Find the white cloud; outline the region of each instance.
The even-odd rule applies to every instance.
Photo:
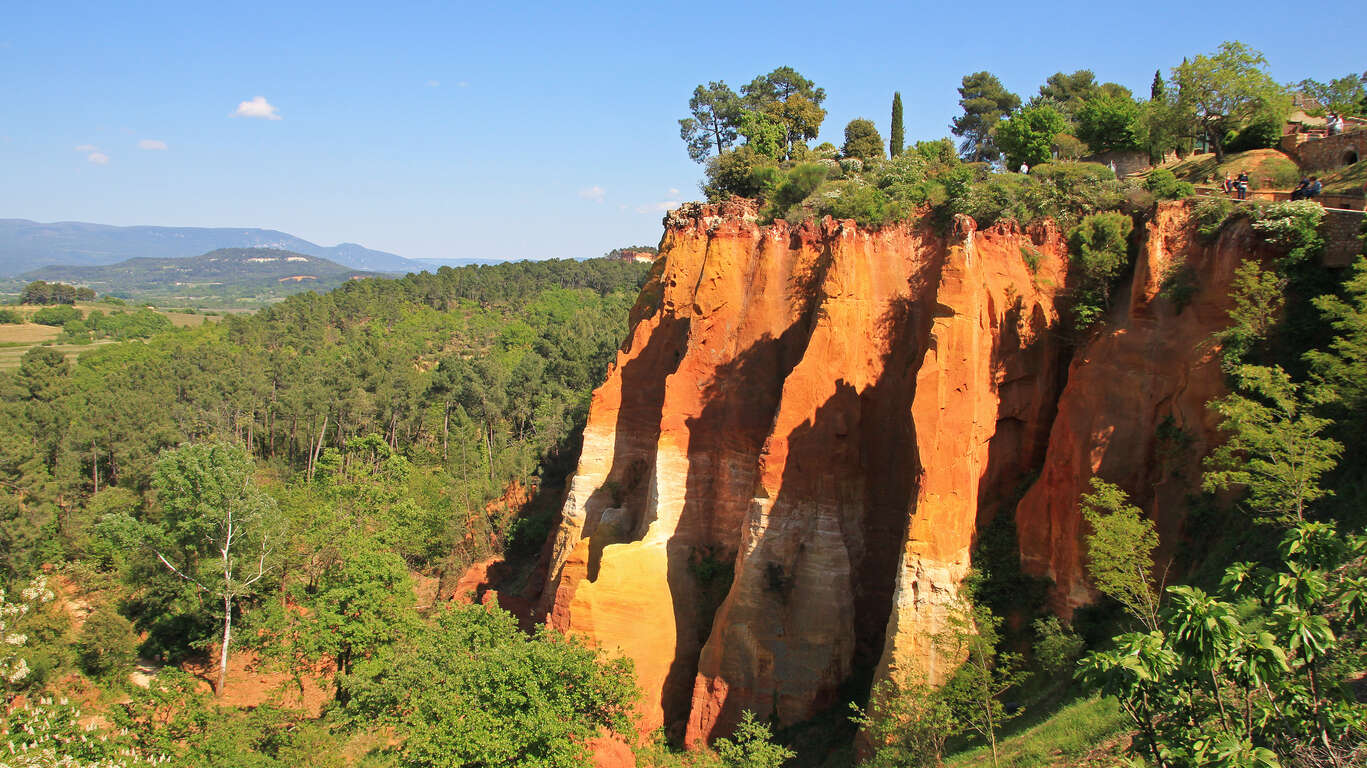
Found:
[[[606,193],[602,187],[595,185],[594,186],[580,189],[577,193],[580,198],[593,201],[597,203],[603,203]]]
[[[84,144],[75,146],[74,150],[87,155],[87,159],[90,163],[100,165],[106,165],[109,161],[108,155],[102,152],[97,146],[90,144]]]
[[[457,83],[457,86],[461,88],[466,88],[470,84],[466,81],[461,81]]]
[[[276,107],[272,105],[263,96],[257,96],[251,100],[241,102],[231,116],[272,120],[281,120]]]
[[[150,139],[143,139],[138,142],[138,147],[143,150],[167,150],[167,145],[165,141]]]
[[[425,86],[434,88],[440,86],[440,81],[433,79],[426,81]]]
[[[635,212],[643,214],[654,212],[666,212],[678,207],[681,203],[676,200],[671,200],[639,205]]]
[[[670,188],[667,193],[672,197],[676,197],[680,194],[678,189],[674,188]]]

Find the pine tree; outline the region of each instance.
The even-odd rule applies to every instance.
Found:
[[[891,157],[895,158],[902,153],[904,144],[903,109],[900,93],[895,91],[892,106],[889,151]]]

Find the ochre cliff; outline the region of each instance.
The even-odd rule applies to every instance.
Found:
[[[1216,414],[1205,405],[1225,393],[1216,334],[1229,325],[1230,287],[1235,270],[1245,258],[1268,259],[1271,254],[1243,220],[1227,228],[1213,246],[1197,242],[1186,205],[1162,205],[1147,229],[1129,288],[1116,298],[1119,305],[1102,332],[1074,356],[1050,434],[1047,456],[1039,475],[1017,507],[1016,518],[1024,570],[1052,580],[1055,608],[1065,615],[1094,597],[1085,579],[1080,515],[1070,514],[1094,474],[1121,486],[1157,523],[1162,541],[1159,566],[1164,567],[1181,535],[1183,501],[1199,481],[1200,461],[1219,440]],[[1181,268],[1196,287],[1190,302],[1181,308],[1162,295],[1163,280]]]
[[[1173,452],[1201,452],[1214,437],[1203,403],[1220,392],[1221,378],[1208,337],[1222,325],[1229,275],[1252,243],[1237,231],[1212,248],[1191,242],[1182,204],[1165,205],[1148,228],[1131,290],[1118,298],[1113,327],[1073,352],[1058,318],[1067,281],[1064,237],[1047,222],[1022,231],[1009,221],[981,231],[963,216],[941,237],[926,223],[863,231],[847,220],[761,225],[749,203],[688,205],[666,217],[660,258],[633,314],[631,329],[604,384],[594,393],[580,460],[554,538],[541,606],[550,624],[632,657],[642,691],[641,730],[665,726],[691,743],[725,733],[745,709],[786,724],[806,720],[832,704],[847,681],[914,667],[934,681],[943,673],[928,645],[968,568],[975,534],[995,514],[1017,514],[1023,564],[1054,579],[1060,609],[1087,600],[1078,549],[1077,497],[1094,472],[1120,483],[1161,519],[1166,536],[1175,539],[1181,522],[1163,511],[1189,487]],[[1201,277],[1196,299],[1180,313],[1156,292],[1173,260],[1184,259]],[[1009,505],[1035,473],[1039,476],[1015,511]]]

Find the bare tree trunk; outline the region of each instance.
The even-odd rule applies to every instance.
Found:
[[[99,494],[99,489],[98,452],[94,440],[92,440],[92,468],[93,494]]]
[[[449,421],[450,409],[449,402],[444,409],[442,447],[443,464],[447,463],[448,457]]]
[[[486,452],[488,463],[489,478],[492,484],[494,480],[494,467],[492,459],[492,441],[493,429],[491,424],[487,430],[485,438],[486,446]]]
[[[232,607],[232,594],[225,589],[224,599],[225,615],[220,658],[216,695],[222,697],[226,683],[226,675],[228,660],[228,652],[231,633]],[[225,584],[227,583],[228,571],[225,559]]]
[[[307,475],[309,482],[313,479],[317,459],[323,445],[327,429],[330,413],[325,415],[319,435],[309,460]]]

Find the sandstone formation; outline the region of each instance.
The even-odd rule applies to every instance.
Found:
[[[1075,355],[1051,431],[1047,456],[1038,478],[1016,510],[1023,568],[1053,581],[1056,609],[1065,614],[1093,599],[1084,575],[1080,516],[1068,513],[1094,474],[1121,486],[1157,522],[1163,546],[1159,563],[1169,560],[1180,535],[1183,500],[1199,481],[1199,462],[1219,440],[1216,414],[1205,405],[1225,393],[1215,334],[1228,325],[1229,290],[1234,271],[1245,258],[1262,256],[1263,247],[1244,221],[1229,227],[1212,247],[1196,242],[1185,205],[1163,205],[1148,226],[1129,290],[1117,297],[1123,311],[1114,312],[1103,333]],[[1165,276],[1183,268],[1198,287],[1189,304],[1180,308],[1160,294]]]
[[[1066,246],[1059,230],[1048,222],[1022,231],[1009,221],[981,231],[963,216],[942,236],[926,223],[862,230],[849,221],[760,224],[750,203],[690,204],[666,217],[660,259],[632,315],[631,329],[606,382],[594,393],[580,461],[554,535],[540,608],[551,625],[632,657],[642,691],[641,730],[665,726],[692,743],[724,734],[746,708],[785,724],[806,720],[839,700],[843,684],[913,667],[935,680],[944,672],[928,645],[968,568],[975,535],[994,514],[1017,514],[1024,565],[1054,580],[1060,609],[1088,599],[1078,551],[1077,497],[1095,471],[1121,484],[1160,518],[1165,536],[1175,539],[1181,522],[1165,512],[1187,487],[1192,459],[1215,438],[1204,402],[1219,393],[1221,381],[1212,346],[1201,342],[1222,325],[1229,275],[1252,246],[1246,230],[1236,230],[1211,249],[1192,243],[1182,204],[1166,204],[1149,227],[1130,293],[1118,299],[1114,327],[1074,353],[1058,321],[1066,284]],[[1201,276],[1197,298],[1181,312],[1157,292],[1165,272],[1179,258]],[[1015,511],[1011,505],[1036,472],[1039,476]]]

